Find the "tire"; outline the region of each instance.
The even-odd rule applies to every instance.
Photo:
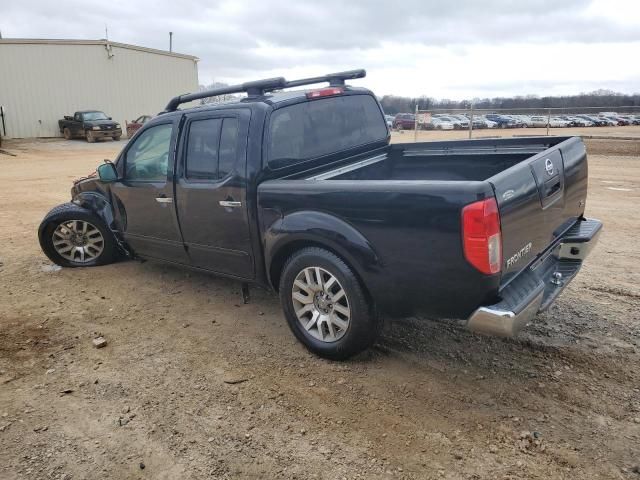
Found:
[[[63,267],[86,267],[102,265],[114,262],[117,258],[117,249],[114,235],[103,220],[91,211],[71,203],[66,203],[53,208],[45,217],[40,225],[38,233],[40,246],[47,257],[54,263]],[[85,224],[87,228],[82,231]]]
[[[503,123],[499,125],[501,129],[507,128],[505,127],[507,126]]]
[[[93,135],[91,131],[87,131],[85,136],[88,143],[94,143],[96,142],[96,138]]]
[[[66,140],[68,140],[72,139],[72,135],[70,129],[67,127],[66,126],[63,130],[63,135]]]
[[[287,322],[294,335],[308,350],[322,357],[334,360],[346,359],[363,351],[372,345],[378,336],[382,323],[378,318],[373,307],[368,301],[362,286],[351,269],[341,258],[326,250],[316,247],[308,247],[294,253],[285,264],[280,278],[279,289],[280,300]],[[318,285],[318,272],[322,276],[324,285],[332,285],[326,290],[321,290]],[[307,310],[299,320],[297,313],[306,308]],[[311,283],[304,274],[310,270]],[[309,288],[310,285],[316,288],[315,292]],[[304,297],[304,303],[296,299]],[[344,314],[345,310],[349,312],[348,316]],[[310,324],[309,330],[304,327]]]
[[[121,138],[121,136],[120,135],[112,137],[114,141],[119,141]]]

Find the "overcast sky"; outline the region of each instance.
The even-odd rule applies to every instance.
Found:
[[[367,68],[368,78],[354,82],[371,88],[379,95],[390,94],[457,99],[531,94],[546,95],[572,94],[606,88],[627,93],[640,92],[640,0],[450,0],[446,1],[414,0],[333,0],[311,1],[296,0],[226,1],[205,0],[155,1],[136,0],[100,2],[81,0],[0,0],[0,29],[4,37],[104,39],[104,28],[107,23],[110,40],[168,50],[168,31],[174,31],[174,50],[200,57],[199,73],[201,85],[217,81],[232,83],[280,75],[290,79],[355,68]]]

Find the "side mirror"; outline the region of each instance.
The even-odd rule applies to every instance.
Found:
[[[97,171],[98,178],[105,183],[115,182],[118,178],[117,171],[114,164],[109,162],[98,166]]]

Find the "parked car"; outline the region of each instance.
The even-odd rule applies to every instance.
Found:
[[[148,121],[153,117],[150,115],[142,115],[135,120],[131,122],[126,122],[126,127],[127,137],[130,138]]]
[[[472,121],[473,127],[471,128],[476,129],[483,129],[490,128],[489,125],[489,121],[478,116],[474,116]]]
[[[607,126],[607,122],[604,120],[598,117],[587,115],[582,114],[580,115],[576,115],[576,117],[586,120],[587,122],[591,122],[594,126]]]
[[[364,77],[364,70],[288,82],[281,77],[172,98],[164,112],[145,124],[114,161],[98,166],[97,175],[73,183],[71,202],[56,207],[45,216],[37,232],[42,249],[52,261],[64,267],[90,267],[114,262],[120,254],[163,261],[259,284],[277,293],[291,331],[310,350],[329,359],[344,359],[361,351],[376,341],[383,315],[401,316],[416,312],[463,319],[472,331],[511,336],[553,302],[576,275],[599,237],[601,222],[583,217],[588,184],[586,151],[580,137],[515,138],[392,144],[380,104],[370,90],[344,85],[346,79]],[[180,104],[229,92],[248,94],[240,100],[180,110]],[[316,84],[323,80],[331,86],[307,90],[281,91],[289,87]]]
[[[114,121],[103,112],[95,110],[76,111],[73,116],[64,116],[64,119],[58,121],[60,133],[68,140],[78,136],[84,138],[91,144],[100,138],[110,137],[114,140],[120,140],[122,133],[120,124]]]
[[[562,115],[564,116],[560,116],[560,118],[569,122],[570,122],[570,126],[575,127],[587,127],[594,126],[594,123],[591,121],[577,116],[567,115]]]
[[[495,114],[486,114],[485,117],[490,120],[496,123],[497,128],[514,128],[518,127],[518,123],[514,119],[510,117],[505,115]]]
[[[395,117],[391,115],[386,114],[384,115],[387,125],[390,129],[393,128],[393,122]]]
[[[633,125],[640,125],[640,115],[626,115],[622,117],[626,119]]]
[[[622,116],[617,115],[615,116],[606,117],[612,120],[617,121],[618,126],[627,126],[631,124],[629,120]]]
[[[569,127],[571,126],[571,122],[566,120],[559,117],[550,117],[549,122],[549,126],[553,128],[564,128]]]
[[[461,120],[453,116],[439,115],[433,118],[436,118],[443,122],[447,122],[453,125],[453,128],[459,130],[464,129],[468,129],[469,125],[469,119]]]
[[[531,122],[531,117],[528,115],[516,115],[517,119],[521,122],[524,128],[531,127],[533,127],[532,120]]]
[[[394,129],[403,130],[411,130],[415,129],[415,115],[407,113],[400,113],[395,116],[392,125]]]
[[[599,116],[601,117],[598,117],[601,121],[605,123],[606,126],[616,126],[618,125],[618,121],[608,117],[603,116]]]
[[[487,128],[491,129],[493,128],[497,128],[498,125],[497,122],[495,122],[489,119],[484,116],[474,116],[474,119],[477,118],[481,121],[486,124]]]
[[[532,116],[531,119],[531,124],[533,127],[540,128],[547,128],[548,118],[547,116]]]
[[[432,117],[431,121],[426,125],[426,129],[447,130],[452,130],[455,128],[453,123],[444,119],[440,117]]]

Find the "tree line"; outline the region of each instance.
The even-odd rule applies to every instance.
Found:
[[[564,96],[542,96],[532,95],[508,97],[482,98],[458,101],[446,99],[437,99],[426,96],[415,98],[392,95],[386,95],[379,99],[386,113],[392,115],[399,113],[415,112],[416,104],[419,110],[460,109],[468,109],[473,105],[474,109],[482,110],[503,109],[509,109],[513,110],[534,108],[542,110],[549,108],[565,108],[577,111],[581,108],[590,107],[597,107],[611,109],[623,106],[636,106],[640,108],[640,93],[630,94],[624,94],[605,89],[601,89],[593,92]],[[200,100],[200,104],[224,102],[235,99],[237,95],[221,95]],[[207,86],[199,85],[199,91],[229,86],[225,83],[215,82]]]
[[[415,98],[391,95],[383,96],[380,100],[385,113],[392,115],[398,113],[414,112],[417,104],[419,110],[456,109],[468,109],[473,105],[474,109],[490,110],[495,109],[510,109],[514,110],[534,108],[542,110],[549,108],[556,108],[579,109],[589,107],[597,107],[611,109],[623,106],[640,106],[640,93],[630,94],[624,94],[608,90],[601,89],[594,92],[563,96],[542,96],[532,95],[508,97],[484,98],[475,98],[471,100],[464,100],[458,101],[446,99],[437,99],[425,96]]]

